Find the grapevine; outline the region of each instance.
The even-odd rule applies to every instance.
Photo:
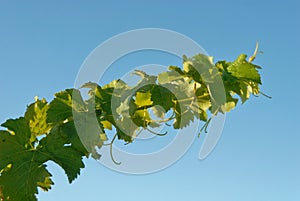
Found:
[[[53,184],[52,175],[47,169],[46,162],[52,161],[60,166],[65,172],[70,183],[76,179],[84,167],[83,158],[88,156],[99,160],[100,154],[96,151],[103,146],[110,146],[112,160],[117,164],[121,164],[112,157],[112,145],[116,139],[122,140],[126,143],[132,143],[142,130],[146,130],[158,136],[162,136],[168,133],[155,133],[152,129],[166,123],[176,129],[181,129],[187,126],[194,120],[205,122],[201,131],[205,131],[213,116],[219,113],[225,113],[235,108],[240,98],[242,104],[249,99],[251,94],[255,95],[264,94],[260,91],[261,77],[258,71],[261,67],[252,63],[256,56],[257,50],[247,61],[247,55],[241,54],[234,62],[220,61],[213,63],[213,58],[202,54],[198,54],[190,58],[183,56],[183,67],[169,66],[168,70],[157,75],[149,75],[145,72],[136,70],[135,74],[141,78],[136,86],[130,86],[120,79],[103,86],[90,82],[81,87],[89,89],[89,97],[84,99],[79,89],[67,89],[55,94],[55,98],[51,102],[36,98],[34,102],[28,106],[24,116],[17,119],[10,119],[1,125],[5,129],[0,131],[0,198],[4,201],[35,201],[39,188],[45,191],[50,190]],[[213,91],[214,85],[221,80],[222,84],[221,95]],[[89,126],[95,114],[98,123],[97,128]],[[84,141],[78,134],[79,130],[83,130],[86,136]],[[108,135],[107,130],[116,130],[115,135]]]

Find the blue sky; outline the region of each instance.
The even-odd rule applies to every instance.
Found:
[[[158,173],[147,175],[135,176],[118,173],[101,166],[98,162],[91,160],[86,161],[86,166],[81,175],[73,184],[69,185],[62,170],[50,163],[49,167],[54,174],[55,187],[48,193],[41,193],[37,196],[43,201],[82,200],[168,200],[245,201],[265,201],[300,200],[300,130],[298,113],[300,68],[298,63],[300,42],[299,37],[300,2],[288,0],[284,1],[232,1],[146,1],[20,1],[0,0],[0,89],[1,93],[0,106],[0,122],[22,115],[26,107],[36,95],[51,100],[55,92],[72,87],[79,69],[86,56],[98,45],[114,35],[134,29],[151,27],[170,29],[188,36],[204,47],[216,60],[223,59],[233,60],[240,53],[252,54],[256,41],[260,41],[260,49],[265,53],[258,56],[256,63],[262,66],[263,85],[262,90],[274,98],[270,100],[263,97],[257,98],[253,97],[250,101],[228,114],[222,136],[213,153],[203,161],[198,160],[198,154],[201,142],[197,139],[185,156],[171,167]],[[172,59],[166,60],[161,56],[138,56],[122,63],[135,65],[150,62],[152,57],[155,62],[172,62]],[[115,75],[111,74],[107,79],[116,79]]]

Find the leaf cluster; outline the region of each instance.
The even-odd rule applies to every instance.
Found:
[[[258,72],[259,67],[246,60],[246,55],[242,54],[234,62],[219,61],[213,64],[213,58],[199,53],[191,58],[183,57],[183,68],[171,65],[168,70],[157,75],[149,75],[141,71],[135,71],[135,75],[140,76],[140,81],[134,86],[130,86],[121,80],[115,80],[103,87],[95,83],[85,83],[82,88],[89,88],[89,97],[85,101],[78,89],[67,89],[55,94],[55,98],[49,103],[44,99],[38,99],[27,107],[27,111],[22,118],[8,120],[1,126],[6,129],[0,131],[0,199],[12,201],[34,201],[39,188],[48,191],[53,184],[52,176],[47,167],[46,162],[52,161],[60,166],[65,172],[70,183],[75,180],[84,166],[82,158],[91,156],[96,159],[100,158],[98,151],[109,139],[113,139],[107,144],[111,146],[115,139],[123,140],[126,144],[133,142],[142,130],[147,130],[156,135],[163,135],[167,133],[156,133],[151,130],[163,124],[172,125],[174,129],[180,129],[186,127],[193,121],[198,120],[203,121],[206,128],[212,115],[228,112],[236,106],[239,97],[243,103],[248,100],[251,94],[258,95],[260,92],[261,78]],[[115,136],[108,136],[107,130],[115,130]]]

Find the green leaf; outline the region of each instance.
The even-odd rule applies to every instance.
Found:
[[[124,130],[120,129],[121,128],[116,128],[116,129],[118,140],[123,140],[128,143],[131,143],[133,140],[134,132],[130,133],[129,131],[128,133],[126,128],[125,132],[126,131],[125,133]]]
[[[213,66],[213,58],[203,54],[198,54],[190,58],[187,58],[185,55],[183,58],[183,69],[186,74],[187,74],[194,79],[193,80],[199,83],[203,83],[202,77],[204,76],[204,73],[208,72]]]
[[[9,170],[2,173],[0,179],[0,185],[3,185],[3,194],[4,200],[22,201],[26,200],[27,201],[36,201],[37,199],[35,195],[38,193],[37,186],[41,187],[43,190],[47,191],[52,188],[50,186],[54,183],[50,179],[51,174],[46,170],[46,166],[39,163],[31,160],[36,160],[33,152],[26,155],[21,155],[22,158],[28,160],[22,163],[14,163],[13,167]]]
[[[0,170],[1,174],[0,179],[0,185],[3,190],[3,195],[5,199],[20,201],[26,200],[31,201],[36,200],[35,194],[38,194],[37,187],[41,188],[48,191],[53,183],[50,179],[51,175],[46,168],[45,162],[52,160],[62,167],[65,171],[70,182],[74,180],[80,172],[80,168],[84,167],[81,154],[70,146],[67,145],[67,140],[56,132],[56,129],[52,130],[49,134],[40,141],[36,147],[33,147],[30,140],[33,134],[31,132],[28,119],[22,118],[7,121],[1,126],[8,128],[8,131],[0,131]]]
[[[181,113],[178,114],[174,117],[176,117],[174,123],[173,122],[173,127],[176,129],[181,129],[188,126],[192,120],[193,122],[194,120],[195,115],[190,110],[186,110]]]
[[[48,156],[48,160],[51,160],[61,166],[64,170],[68,177],[69,182],[71,183],[80,173],[80,169],[85,167],[84,166],[81,154],[75,149],[74,148],[67,144],[67,139],[63,138],[63,136],[61,136],[57,130],[53,130],[53,131],[40,141],[39,145],[37,149],[38,153],[40,154],[44,154]]]
[[[22,118],[16,119],[10,119],[8,120],[0,126],[7,128],[8,130],[14,137],[13,139],[16,140],[17,143],[21,144],[26,148],[30,148],[32,147],[30,143],[31,134],[30,129],[28,125],[28,121],[23,117]],[[19,134],[17,136],[17,133],[21,133]],[[1,165],[1,162],[0,164]],[[1,166],[0,167],[1,169]]]
[[[116,112],[115,117],[116,117],[114,126],[116,127],[118,139],[120,140],[124,140],[126,142],[132,142],[133,140],[133,136],[135,135],[135,131],[139,128],[138,127],[131,117],[136,110],[136,107],[134,101],[130,98],[132,97],[128,97],[127,99],[122,102],[121,102],[120,106],[116,109]]]
[[[73,110],[75,111],[82,112],[87,111],[86,106],[82,98],[79,90],[73,89],[66,89],[66,90],[55,94],[55,99],[50,103],[49,108],[47,114],[47,121],[54,124],[65,121],[67,119],[73,116]]]
[[[101,123],[105,129],[112,130],[112,123],[106,120],[102,121],[101,122]]]
[[[229,101],[231,102],[226,102],[225,104],[221,106],[221,109],[223,113],[228,112],[234,108],[235,108],[236,104],[234,101]]]
[[[227,69],[229,73],[235,77],[242,79],[246,79],[257,83],[261,84],[261,79],[259,74],[256,68],[256,66],[251,63],[247,62],[246,59],[247,56],[243,54],[242,54],[230,65],[229,65]]]
[[[243,103],[249,99],[250,97],[250,93],[254,93],[255,95],[254,91],[258,92],[259,91],[258,84],[250,84],[250,83],[243,80],[238,79],[234,77],[226,72],[223,72],[223,77],[222,75],[224,85],[227,92],[227,98],[232,95],[228,95],[228,94],[233,93],[237,94],[241,99]],[[252,87],[253,85],[253,89]]]
[[[43,163],[47,161],[47,156],[36,151],[30,145],[30,129],[27,121],[23,118],[14,120],[10,120],[3,124],[2,127],[7,127],[10,131],[0,131],[0,168],[1,172],[0,181],[0,185],[3,191],[2,193],[5,200],[24,201],[33,201],[37,200],[35,194],[39,193],[36,186],[40,186],[42,189],[46,190],[50,189],[53,183],[50,179],[51,174],[46,169],[46,167]]]
[[[161,73],[158,76],[158,83],[160,84],[164,84],[169,83],[176,80],[182,79],[184,78],[182,74],[180,74],[176,71],[172,70],[173,71],[169,71]],[[170,69],[174,69],[176,68],[172,68]]]
[[[151,91],[152,95],[151,100],[152,98],[153,104],[151,105],[157,105],[161,106],[164,110],[166,112],[167,112],[172,108],[173,104],[174,94],[166,87],[163,86],[165,85],[155,85],[157,86],[153,87]]]
[[[77,150],[80,154],[82,156],[88,156],[89,154],[90,153],[82,143],[82,142],[79,136],[76,128],[74,124],[74,121],[70,121],[60,125],[53,129],[56,134],[61,136],[65,141],[65,144],[69,144],[71,145],[73,149]]]
[[[36,141],[36,137],[40,136],[41,135],[49,133],[50,130],[52,126],[46,121],[47,119],[47,111],[49,107],[49,106],[46,100],[44,99],[40,100],[38,100],[30,105],[29,105],[25,114],[25,118],[29,121],[30,130],[32,135],[31,143],[32,142]]]
[[[80,137],[78,138],[73,138],[77,143],[80,147],[78,149],[76,145],[71,142],[75,149],[80,150],[82,154],[83,150],[80,145],[78,141],[79,138],[80,141],[84,146],[88,153],[91,153],[93,158],[98,159],[102,156],[98,154],[97,149],[97,148],[101,148],[104,142],[102,139],[104,139],[103,136],[105,133],[101,123],[99,119],[95,117],[95,113],[84,112],[80,112],[82,113],[74,113],[74,122],[71,122],[73,127],[72,123],[76,125],[73,132],[71,131],[73,130],[68,130],[67,135],[72,137],[72,133],[75,133]]]
[[[151,120],[149,112],[145,109],[143,110],[137,110],[132,117],[133,122],[139,127],[147,127],[147,126],[150,122]]]
[[[151,94],[148,90],[148,92],[137,92],[136,95],[135,103],[138,107],[142,107],[152,105],[153,103],[153,101],[151,99]]]
[[[168,69],[172,71],[174,71],[178,74],[184,77],[187,75],[182,71],[182,69],[176,66],[169,66]]]

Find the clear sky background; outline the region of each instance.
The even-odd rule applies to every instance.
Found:
[[[51,100],[55,92],[72,87],[79,69],[86,56],[98,45],[116,34],[134,29],[151,27],[170,29],[188,36],[204,47],[216,60],[223,59],[233,60],[240,53],[252,54],[256,41],[260,41],[260,49],[265,53],[258,56],[256,63],[262,66],[263,85],[262,90],[274,98],[270,100],[263,97],[258,98],[252,97],[250,101],[228,114],[222,136],[216,148],[208,158],[202,161],[198,160],[198,154],[201,143],[198,139],[183,158],[166,170],[150,175],[135,176],[118,173],[101,166],[98,162],[91,160],[86,161],[86,166],[81,175],[73,184],[69,185],[66,177],[61,169],[50,163],[49,168],[54,174],[55,185],[49,193],[41,192],[38,196],[40,201],[87,200],[141,200],[148,201],[171,200],[176,201],[187,200],[224,201],[291,201],[300,200],[300,160],[299,87],[300,30],[299,26],[300,12],[300,1],[260,1],[256,0],[246,1],[159,1],[155,0],[147,1],[22,1],[0,0],[0,122],[23,115],[27,104],[31,103],[36,95]],[[136,58],[132,57],[132,64],[148,64],[151,60],[151,54],[144,58],[140,56]],[[153,56],[153,63],[170,62],[159,56]],[[113,75],[105,77],[109,80],[117,78]]]

